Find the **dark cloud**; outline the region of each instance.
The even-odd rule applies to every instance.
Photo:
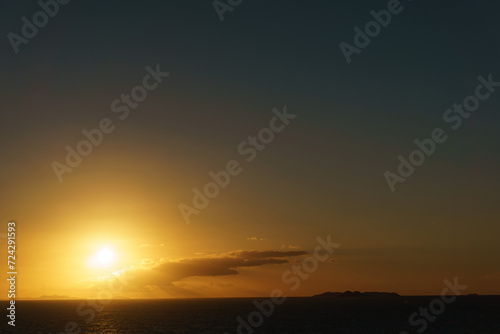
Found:
[[[176,260],[143,261],[143,267],[139,268],[132,268],[124,272],[124,277],[129,283],[130,287],[138,287],[152,285],[161,286],[168,286],[172,283],[189,277],[198,276],[213,276],[238,275],[237,269],[244,267],[255,267],[272,264],[282,264],[289,263],[287,258],[308,254],[304,251],[234,251],[228,253],[217,255],[194,258],[188,258]]]

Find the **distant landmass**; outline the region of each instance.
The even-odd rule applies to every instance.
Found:
[[[64,295],[44,295],[37,298],[35,299],[50,300],[61,300],[68,299],[72,299],[74,298]]]
[[[21,299],[30,300],[79,300],[84,298],[80,298],[63,295],[44,295],[37,298],[33,298],[27,297],[28,298],[23,298]],[[116,299],[122,300],[124,299],[128,300],[132,298],[130,298],[125,296],[115,296],[111,299],[115,300]]]
[[[312,296],[314,298],[334,298],[341,297],[339,298],[350,297],[379,297],[377,298],[384,297],[400,297],[400,295],[396,293],[392,292],[372,292],[346,291],[344,292],[327,292],[320,294]]]

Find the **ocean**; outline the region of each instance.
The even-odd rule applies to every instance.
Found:
[[[434,301],[440,297],[411,296],[396,298],[288,298],[282,304],[271,307],[269,299],[261,298],[138,300],[112,300],[96,313],[87,305],[77,313],[77,309],[84,301],[67,300],[63,301],[16,301],[16,327],[7,325],[8,318],[4,315],[0,332],[29,334],[44,333],[87,333],[91,334],[110,333],[135,333],[139,334],[166,333],[211,333],[224,334],[245,333],[286,334],[291,333],[312,334],[355,333],[379,334],[400,333],[449,333],[500,334],[500,296],[462,296],[440,309],[440,303]],[[430,304],[439,315],[414,315],[414,325],[410,324],[409,317],[423,307],[429,309]],[[2,308],[7,315],[8,302],[1,301]],[[255,300],[264,306],[262,313],[254,304]]]

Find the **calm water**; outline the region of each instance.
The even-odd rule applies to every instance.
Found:
[[[65,324],[70,321],[75,321],[83,333],[220,333],[237,333],[237,316],[247,319],[249,314],[256,310],[252,299],[238,299],[152,300],[113,300],[102,311],[96,312],[94,320],[87,323],[90,314],[78,315],[76,310],[81,301],[17,301],[16,326],[15,330],[6,325],[6,316],[0,328],[2,333],[64,333]],[[242,329],[241,333],[294,333],[308,334],[333,333],[399,333],[404,330],[410,333],[418,333],[419,326],[414,327],[409,324],[408,317],[420,307],[427,307],[434,297],[403,297],[394,299],[374,299],[360,298],[338,299],[288,298],[284,304],[276,306],[274,312],[268,317],[264,317],[264,324],[256,328]],[[481,296],[476,298],[462,297],[447,305],[443,313],[432,322],[424,333],[477,333],[500,334],[500,297]],[[2,301],[2,308],[4,311],[8,304]],[[89,311],[88,306],[81,311]]]

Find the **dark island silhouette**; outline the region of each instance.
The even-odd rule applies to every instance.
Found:
[[[370,297],[374,298],[375,297],[379,298],[383,297],[385,298],[389,297],[391,298],[398,297],[402,297],[398,294],[393,292],[372,292],[347,291],[343,292],[327,292],[320,294],[311,296],[314,298],[335,298],[358,297]]]

